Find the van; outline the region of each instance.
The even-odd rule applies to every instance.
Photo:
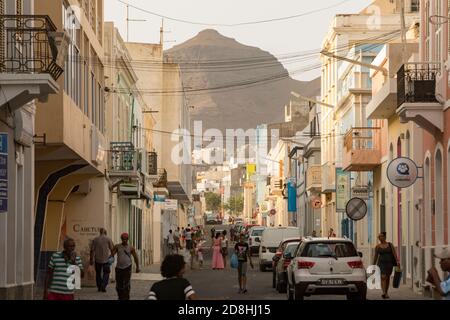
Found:
[[[248,238],[250,250],[251,255],[252,254],[257,254],[259,251],[260,243],[263,232],[266,228],[267,227],[261,226],[255,226],[251,227],[248,233]]]
[[[272,267],[272,259],[275,254],[279,244],[285,239],[289,238],[293,238],[300,237],[300,229],[297,227],[274,227],[270,228],[266,228],[263,233],[261,239],[261,243],[259,249],[259,261],[260,271],[265,271],[267,267]]]

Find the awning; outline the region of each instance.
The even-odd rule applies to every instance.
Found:
[[[170,198],[178,200],[182,202],[192,202],[181,185],[178,181],[171,181],[167,183],[167,188],[169,192]]]

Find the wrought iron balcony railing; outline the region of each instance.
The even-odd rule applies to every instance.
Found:
[[[136,150],[131,142],[111,142],[110,163],[109,170],[113,172],[136,172],[140,170],[140,162],[138,150]]]
[[[33,74],[48,73],[55,81],[59,78],[63,72],[63,68],[57,64],[58,48],[55,37],[57,28],[53,23],[48,15],[0,15],[0,72],[7,73],[14,73]]]
[[[426,62],[421,62],[419,63],[408,63],[403,65],[399,70],[397,74],[397,107],[400,107],[403,103],[432,102],[438,102],[436,98],[436,77],[440,72],[440,63]]]

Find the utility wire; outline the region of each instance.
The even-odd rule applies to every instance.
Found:
[[[136,10],[155,16],[172,21],[188,24],[195,25],[203,26],[230,27],[235,27],[267,23],[281,21],[294,19],[316,13],[328,10],[342,5],[352,0],[345,0],[330,6],[325,7],[317,9],[311,11],[288,16],[269,19],[264,20],[250,21],[231,24],[217,23],[212,23],[193,21],[177,18],[171,17],[152,11],[133,5],[127,2],[120,0],[116,0],[119,2]]]

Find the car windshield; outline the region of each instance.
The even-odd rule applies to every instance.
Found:
[[[262,236],[264,230],[262,229],[255,229],[257,230],[253,230],[251,235],[254,236]]]
[[[302,257],[312,257],[316,258],[321,257],[335,257],[339,258],[352,257],[358,256],[357,252],[353,244],[349,242],[324,242],[322,243],[311,243],[307,244],[301,254]]]
[[[285,249],[284,251],[284,255],[290,254],[292,256],[294,255],[295,251],[297,248],[299,243],[289,243]]]

